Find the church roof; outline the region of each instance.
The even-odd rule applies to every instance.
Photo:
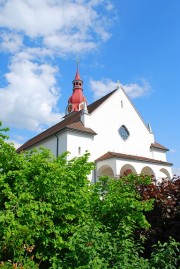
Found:
[[[151,148],[156,148],[160,150],[167,151],[169,151],[169,149],[168,149],[162,145],[156,142],[151,144]]]
[[[96,135],[96,134],[91,128],[87,128],[81,123],[80,118],[82,111],[77,111],[71,113],[64,117],[64,120],[63,120],[41,133],[29,140],[17,149],[17,152],[19,152],[27,149],[33,146],[34,146],[50,137],[59,133],[62,131],[67,130],[71,130],[78,131],[91,134],[92,135]],[[98,100],[91,104],[87,107],[89,114],[93,113],[96,109],[112,95],[116,90],[114,90]]]
[[[91,135],[96,135],[96,133],[90,128],[84,127],[84,124],[83,126],[82,122],[79,121],[68,125],[67,127],[66,125],[66,129],[70,130],[74,130],[75,132],[75,130],[80,131],[86,133],[93,134]]]
[[[151,163],[160,164],[170,166],[174,165],[171,163],[162,161],[149,158],[140,156],[124,154],[122,153],[108,152],[106,153],[94,161],[96,162],[108,159],[113,159],[111,158],[120,159],[126,159],[135,161]]]

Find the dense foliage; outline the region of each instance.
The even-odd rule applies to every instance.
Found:
[[[173,237],[177,242],[180,242],[180,177],[175,176],[172,180],[168,180],[164,179],[163,181],[158,183],[156,182],[146,185],[140,184],[142,185],[138,186],[142,199],[145,200],[154,199],[153,209],[148,212],[144,212],[146,217],[151,226],[145,233],[147,239],[145,243],[145,247],[147,256],[151,253],[152,246],[158,241],[167,242],[169,237]]]
[[[131,174],[117,180],[104,177],[95,184],[90,184],[87,178],[93,168],[93,164],[88,162],[88,153],[81,157],[67,161],[67,153],[55,159],[48,150],[43,149],[17,154],[13,146],[5,141],[6,137],[2,132],[6,130],[0,126],[0,251],[0,268],[7,269],[13,268],[30,269],[40,268],[69,269],[75,268],[82,269],[104,269],[108,268],[137,269],[150,269],[156,268],[161,269],[177,269],[178,255],[178,244],[172,239],[167,243],[159,243],[154,247],[150,257],[144,259],[143,252],[144,233],[151,227],[146,219],[145,214],[153,210],[153,199],[143,199],[138,186],[150,184],[150,178]],[[136,235],[137,231],[141,231],[138,240]]]

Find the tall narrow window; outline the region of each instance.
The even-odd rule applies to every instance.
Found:
[[[78,154],[81,155],[81,147],[78,147]]]
[[[123,101],[121,99],[121,108],[123,108]]]

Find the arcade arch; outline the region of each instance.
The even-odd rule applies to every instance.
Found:
[[[151,176],[155,178],[155,173],[154,172],[150,167],[146,166],[141,170],[141,174]]]
[[[98,169],[97,173],[97,177],[104,176],[108,176],[112,178],[114,178],[114,173],[112,169],[109,165],[104,165]]]
[[[171,179],[170,175],[168,171],[166,169],[162,168],[161,170],[160,168],[161,178],[167,179],[165,178]]]
[[[136,170],[135,169],[132,165],[128,164],[124,165],[123,165],[120,171],[120,176],[126,175],[126,173],[129,174],[127,173],[132,173],[137,174]]]

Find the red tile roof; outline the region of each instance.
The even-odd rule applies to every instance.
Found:
[[[94,135],[96,135],[96,133],[90,128],[83,127],[85,126],[79,121],[74,123],[73,123],[67,126],[66,125],[66,129],[73,130],[82,131],[80,132],[88,133]]]
[[[91,134],[92,135],[96,135],[96,134],[92,129],[84,127],[80,120],[81,111],[77,111],[79,112],[73,112],[64,117],[64,120],[60,121],[60,122],[41,133],[29,140],[17,149],[17,153],[23,150],[25,150],[33,146],[60,132],[68,129],[75,130]],[[96,101],[88,106],[88,111],[90,114],[94,111],[104,102],[117,90],[114,90]]]
[[[170,150],[160,144],[156,142],[154,143],[152,143],[150,147],[152,148],[156,148],[164,151],[168,151]]]
[[[120,153],[110,152],[108,152],[106,153],[94,161],[97,162],[101,161],[103,160],[115,158],[116,159],[125,159],[138,161],[143,162],[159,164],[170,166],[172,166],[172,163],[162,161],[149,158],[133,155],[124,154]]]

